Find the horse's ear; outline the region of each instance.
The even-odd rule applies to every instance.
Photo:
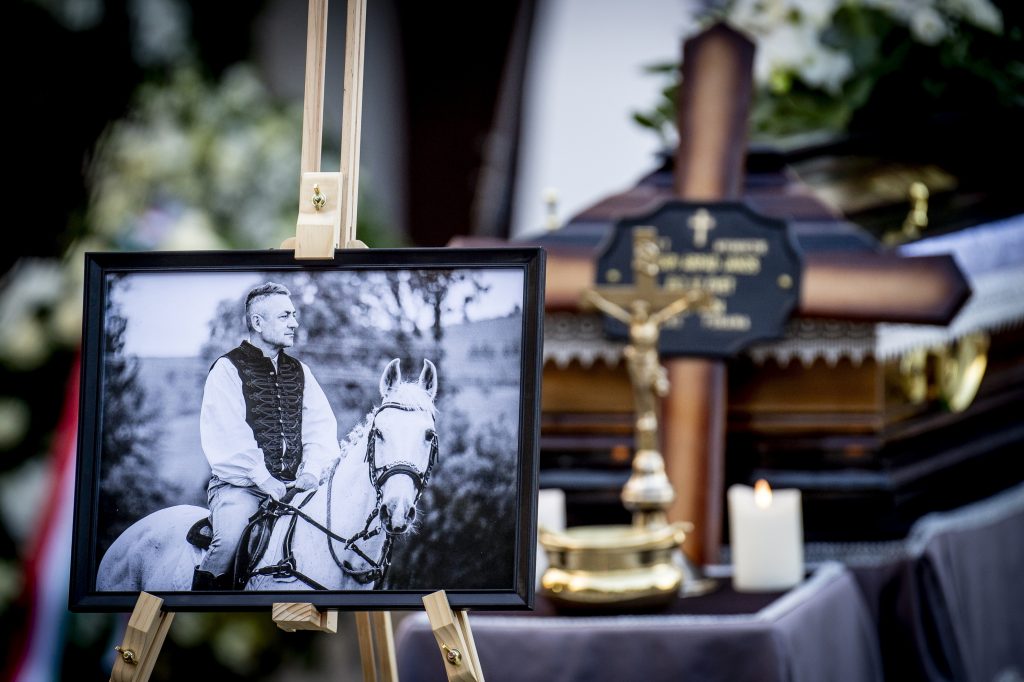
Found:
[[[384,398],[401,380],[400,360],[396,358],[389,362],[382,374],[379,386],[381,397]]]
[[[418,380],[419,385],[429,394],[432,400],[436,395],[438,386],[437,381],[437,371],[435,366],[430,360],[424,359],[424,365]]]

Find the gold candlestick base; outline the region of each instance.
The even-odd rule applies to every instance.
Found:
[[[672,556],[693,526],[687,523],[677,523],[653,528],[621,525],[576,527],[563,532],[541,530],[540,541],[548,555],[549,565],[542,578],[541,592],[558,606],[572,608],[615,608],[624,610],[668,605],[681,591],[685,574]]]
[[[665,473],[664,461],[660,453],[654,449],[640,449],[635,454],[632,467],[632,473],[622,490],[621,497],[624,506],[633,513],[633,525],[637,527],[654,527],[667,525],[665,511],[671,504],[675,496],[674,490]]]

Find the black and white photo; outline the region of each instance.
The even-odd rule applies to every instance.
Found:
[[[306,601],[330,607],[416,607],[422,594],[445,588],[454,606],[522,607],[531,604],[539,389],[539,344],[543,257],[537,249],[339,252],[337,261],[301,264],[285,253],[91,254],[87,257],[87,290],[79,464],[71,607],[129,609],[141,590],[162,596],[171,608],[261,608],[277,601]]]

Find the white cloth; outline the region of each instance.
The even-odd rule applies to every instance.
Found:
[[[200,420],[200,431],[202,446],[214,476],[235,486],[259,485],[271,476],[265,464],[263,451],[258,447],[252,429],[246,421],[246,410],[241,377],[232,362],[226,358],[219,358],[211,370],[205,384]],[[302,419],[302,436],[303,450],[302,461],[296,476],[308,473],[320,480],[325,470],[335,458],[340,456],[336,420],[324,392],[313,376],[308,366],[300,361],[304,376]]]

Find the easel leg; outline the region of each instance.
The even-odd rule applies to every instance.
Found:
[[[374,632],[376,660],[381,679],[386,682],[397,682],[397,670],[391,614],[386,612],[373,612],[370,616]]]
[[[116,648],[119,654],[115,660],[110,678],[111,682],[147,682],[151,674],[175,614],[162,611],[163,600],[142,591],[131,615],[122,644]]]
[[[374,657],[373,632],[371,625],[369,612],[356,612],[356,619],[361,662],[362,664],[364,682],[372,682],[376,680],[376,670]]]
[[[455,611],[456,618],[462,630],[469,654],[469,662],[473,665],[477,677],[480,682],[483,682],[484,679],[474,639],[468,617],[468,611],[465,609],[460,609]]]
[[[397,682],[397,667],[395,655],[391,617],[390,612],[356,612],[356,618],[364,682]]]
[[[475,645],[469,625],[468,616],[465,610],[453,612],[443,590],[423,597],[423,603],[435,637],[441,652],[444,668],[450,682],[483,682],[483,676]]]

